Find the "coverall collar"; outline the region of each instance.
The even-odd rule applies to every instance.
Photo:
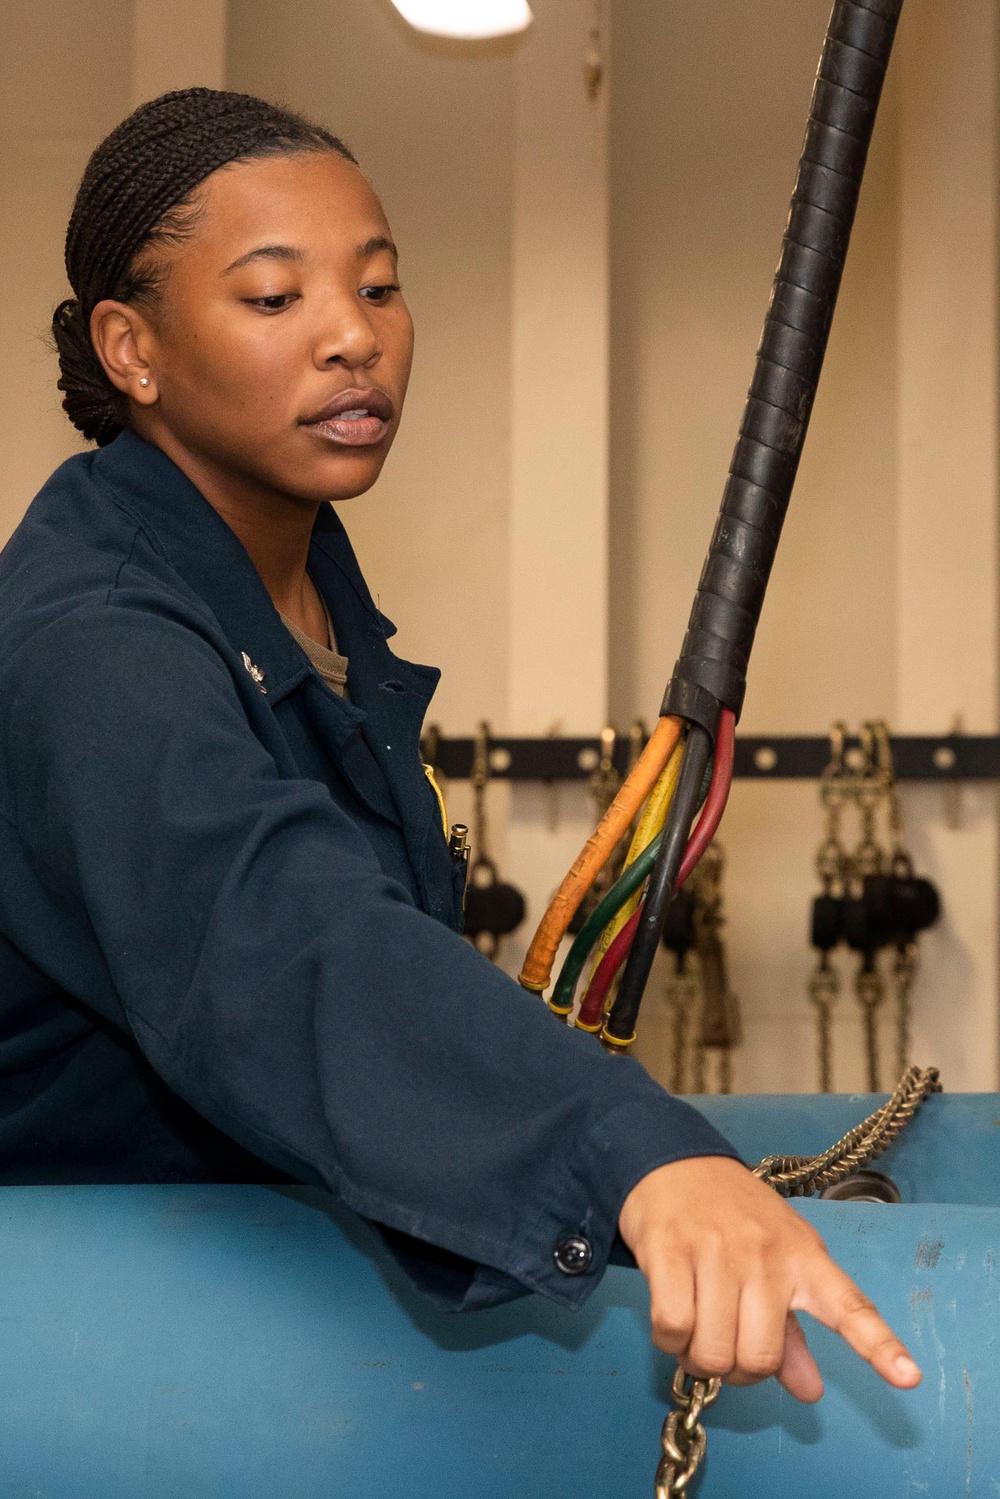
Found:
[[[132,514],[192,590],[209,605],[235,650],[246,654],[260,673],[272,706],[302,683],[312,672],[306,657],[284,626],[257,571],[239,539],[177,465],[159,449],[127,429],[94,456],[93,473],[113,490],[115,502]],[[386,644],[396,628],[374,605],[344,527],[330,504],[321,505],[313,535],[309,570],[331,613],[339,649],[351,659],[351,703],[341,702],[349,721],[359,722],[380,700],[369,701],[378,684],[396,676],[427,705],[441,675],[436,669],[409,663],[395,657]]]
[[[338,697],[321,683],[304,653],[286,629],[254,565],[239,539],[177,465],[164,452],[127,429],[94,456],[92,472],[109,490],[116,504],[131,515],[192,591],[210,608],[231,646],[261,683],[272,709],[297,688],[306,687],[305,708],[317,732],[362,800],[377,814],[401,826],[416,869],[421,869],[423,847],[437,809],[427,794],[417,748],[425,711],[441,675],[437,669],[407,662],[395,656],[386,644],[396,627],[375,607],[343,525],[330,504],[321,505],[314,530],[309,563],[310,573],[329,610],[339,649],[348,657],[350,702]]]

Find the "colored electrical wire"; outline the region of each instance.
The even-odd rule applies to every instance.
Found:
[[[584,996],[575,1024],[577,1028],[596,1033],[600,1031],[603,1023],[605,1000],[632,945],[641,915],[641,904],[632,914],[615,936],[598,965]]]
[[[625,860],[624,867],[631,865],[662,828],[676,784],[683,752],[683,741],[678,741],[654,786],[640,817]]]
[[[683,741],[675,748],[652,792],[641,817],[624,863],[623,872],[629,868],[662,830],[676,786],[683,754]],[[612,942],[639,904],[640,894],[636,890],[620,907],[601,935],[594,952],[595,967]]]
[[[603,930],[614,917],[620,907],[630,896],[639,891],[653,869],[660,844],[659,835],[620,877],[595,908],[575,939],[563,965],[548,1004],[555,1014],[565,1017],[572,1011],[576,986],[590,953]]]
[[[636,903],[630,911],[623,905],[613,929],[608,928],[603,954],[599,951],[594,973],[585,993],[576,1022],[576,1027],[596,1033],[601,1029],[606,998],[627,956],[639,925],[640,915]],[[712,779],[699,822],[688,844],[675,887],[680,888],[703,854],[721,819],[732,774],[733,737],[729,732],[728,725],[720,724],[719,741],[713,762]]]
[[[676,782],[683,753],[683,743],[678,743],[654,787],[630,846],[622,874],[594,909],[577,936],[559,974],[549,1007],[559,1018],[566,1018],[572,1011],[577,983],[596,940],[602,938],[596,954],[598,961],[604,950],[604,938],[610,939],[631,913],[638,901],[641,887],[652,868],[659,844],[657,837],[667,812]]]
[[[720,718],[710,786],[697,824],[689,840],[677,878],[676,889],[684,884],[702,858],[717,830],[727,805],[733,777],[735,753],[735,715],[729,709],[722,709]]]
[[[519,978],[521,986],[535,993],[543,993],[549,984],[553,964],[559,944],[587,891],[632,822],[656,783],[680,738],[683,722],[677,717],[660,717],[647,745],[606,813],[552,899],[528,950]]]
[[[624,926],[617,951],[618,965],[625,959],[624,979],[602,1030],[602,1040],[623,1050],[633,1043],[640,1004],[673,892],[690,876],[712,839],[725,809],[732,781],[735,746],[735,715],[728,708],[721,711],[710,789],[697,826],[681,852],[683,836],[691,820],[700,790],[700,779],[712,749],[705,730],[692,728],[677,791],[663,834],[646,897],[633,919],[636,925],[626,939]],[[601,1006],[618,969],[611,967],[610,947],[592,983],[600,977],[599,995]],[[598,1000],[596,995],[593,1004],[587,1003],[588,1017]]]
[[[654,959],[667,906],[672,898],[694,816],[699,802],[703,778],[712,756],[712,736],[699,725],[693,725],[689,733],[678,786],[664,830],[619,989],[601,1033],[605,1044],[610,1047],[628,1048],[635,1039],[635,1024],[646,982]]]
[[[688,843],[677,879],[676,888],[681,887],[699,862],[719,825],[728,797],[733,772],[735,719],[727,713],[720,725],[709,790],[697,825]],[[613,933],[588,985],[576,1022],[577,1027],[594,1032],[600,1030],[607,995],[629,951],[639,924],[639,909],[633,909]],[[619,912],[619,918],[626,909],[624,905]]]

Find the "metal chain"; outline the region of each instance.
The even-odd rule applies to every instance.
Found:
[[[864,901],[868,877],[883,875],[891,865],[893,859],[882,847],[877,836],[877,817],[881,803],[888,798],[890,824],[892,819],[891,800],[892,777],[886,766],[884,755],[890,754],[887,730],[880,737],[878,725],[869,721],[860,726],[862,765],[855,779],[854,794],[861,820],[861,838],[850,858],[850,889],[855,898]],[[884,989],[876,955],[873,951],[862,953],[860,966],[855,978],[855,996],[861,1009],[869,1092],[880,1092],[879,1016],[884,999]]]
[[[816,1156],[770,1156],[761,1161],[753,1173],[782,1196],[807,1196],[836,1183],[879,1158],[903,1130],[930,1095],[941,1091],[938,1069],[910,1067],[888,1101],[824,1152]],[[661,1435],[662,1454],[655,1476],[655,1499],[668,1499],[688,1491],[705,1456],[708,1438],[700,1415],[720,1396],[721,1379],[695,1379],[678,1366],[672,1384],[673,1409],[666,1416]]]
[[[694,921],[701,984],[702,1004],[698,1039],[696,1043],[696,1075],[694,1092],[699,1093],[713,1090],[728,1094],[732,1085],[732,1053],[741,1041],[741,1021],[739,1003],[730,985],[724,935],[726,923],[724,884],[726,854],[718,840],[712,840],[692,878],[696,897]]]
[[[815,865],[823,896],[843,900],[849,860],[841,836],[841,825],[844,806],[850,796],[849,783],[850,778],[845,766],[844,749],[847,728],[843,720],[836,720],[830,728],[830,760],[823,773],[820,789],[820,797],[825,816],[824,837],[816,852]],[[809,983],[809,998],[815,1007],[820,1091],[825,1094],[833,1091],[833,1046],[832,1013],[840,994],[840,975],[830,960],[830,951],[822,951]]]
[[[876,836],[878,809],[886,793],[886,776],[877,762],[875,729],[873,723],[867,722],[860,729],[862,766],[852,779],[852,793],[859,812],[861,824],[861,837],[849,857],[849,879],[860,895],[863,877],[882,874],[887,858]]]
[[[889,1100],[822,1154],[815,1156],[769,1156],[759,1163],[753,1173],[783,1196],[808,1196],[840,1181],[880,1157],[898,1136],[929,1096],[941,1090],[938,1070],[934,1068],[923,1069],[913,1066],[906,1071]]]
[[[888,828],[890,833],[893,859],[900,856],[908,858],[903,839],[903,823],[902,808],[892,752],[888,726],[885,720],[877,720],[871,726],[875,738],[877,767],[883,779]]]
[[[831,965],[828,954],[824,954],[818,963],[809,983],[809,998],[816,1008],[820,1092],[827,1095],[833,1091],[832,1047],[832,1011],[840,991],[840,979],[837,970]]]
[[[887,816],[892,845],[892,875],[912,876],[912,861],[905,842],[902,806],[894,765],[888,727],[883,719],[874,724],[879,766],[886,780],[886,796]],[[911,994],[919,965],[917,941],[912,939],[897,947],[892,969],[896,1014],[897,1063],[901,1070],[909,1065],[910,1046]]]
[[[816,853],[816,868],[824,893],[831,894],[842,887],[847,873],[848,856],[841,839],[841,825],[843,808],[850,795],[851,778],[845,768],[844,749],[847,727],[841,719],[831,725],[830,734],[831,758],[823,772],[820,788],[821,803],[826,815],[825,836]]]
[[[675,959],[675,972],[668,977],[666,985],[666,1000],[672,1011],[671,1050],[671,1078],[670,1091],[676,1094],[684,1094],[687,1090],[688,1055],[691,1026],[700,992],[698,977],[694,974],[691,955],[687,955],[683,961]]]
[[[884,985],[877,964],[877,958],[873,955],[870,960],[870,968],[863,963],[855,978],[855,992],[862,1014],[866,1058],[868,1073],[868,1091],[875,1093],[880,1092],[880,1069],[879,1018],[885,995]]]
[[[669,1499],[686,1491],[694,1478],[704,1457],[707,1445],[707,1435],[700,1418],[703,1412],[718,1399],[722,1383],[721,1379],[701,1380],[688,1375],[678,1366],[672,1383],[672,1398],[674,1407],[665,1419],[661,1435],[663,1453],[657,1468],[655,1483],[655,1499]]]
[[[899,1067],[904,1070],[908,1064],[910,1054],[911,993],[918,969],[918,951],[915,941],[896,951],[893,963],[893,977],[896,1001],[897,1055]]]

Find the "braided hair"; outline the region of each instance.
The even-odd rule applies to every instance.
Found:
[[[340,139],[299,115],[252,96],[202,87],[169,92],[139,107],[110,133],[92,154],[77,192],[66,236],[65,265],[74,296],[58,305],[51,324],[61,371],[58,383],[68,417],[87,439],[105,446],[128,424],[128,398],[110,382],[95,351],[88,329],[93,308],[105,298],[129,303],[154,302],[164,279],[143,255],[151,246],[178,243],[194,230],[200,213],[193,192],[215,169],[235,161],[278,155],[331,151],[354,163],[355,159]]]

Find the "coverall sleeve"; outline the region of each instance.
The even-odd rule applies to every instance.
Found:
[[[81,608],[37,634],[7,669],[6,797],[32,867],[56,907],[79,982],[75,997],[129,1031],[165,1082],[216,1127],[293,1177],[322,1185],[368,1220],[472,1262],[468,1276],[438,1275],[438,1293],[455,1305],[485,1305],[531,1289],[570,1304],[582,1301],[604,1272],[624,1197],[649,1170],[681,1157],[735,1153],[699,1113],[665,1093],[633,1060],[608,1058],[590,1039],[556,1024],[542,1006],[449,929],[418,910],[403,887],[384,877],[364,837],[318,781],[283,778],[253,731],[233,677],[218,649],[180,618],[112,603]],[[554,1245],[568,1234],[582,1234],[594,1249],[587,1273],[568,1277],[554,1263]]]

